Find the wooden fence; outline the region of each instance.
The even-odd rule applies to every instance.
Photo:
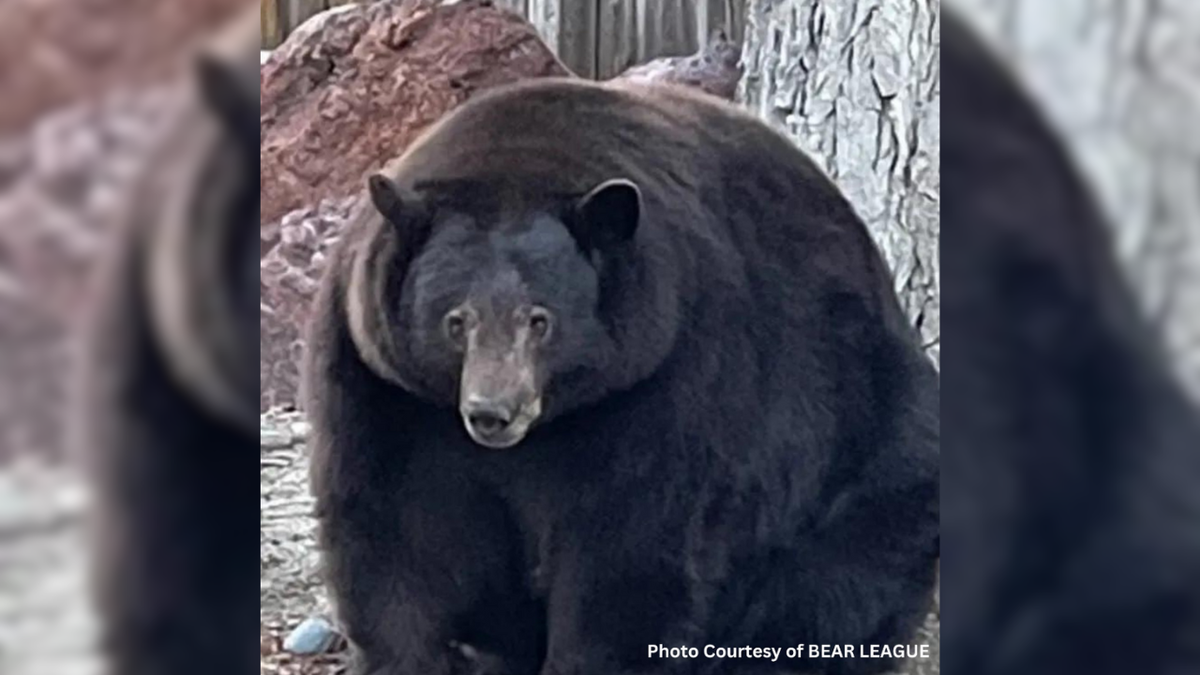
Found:
[[[691,54],[704,44],[712,30],[723,29],[732,40],[741,41],[744,29],[744,0],[494,0],[497,5],[517,11],[527,18],[564,63],[581,76],[602,79],[614,76],[630,66],[659,57]],[[273,48],[306,19],[333,6],[355,3],[347,0],[261,0],[263,43],[265,49]]]

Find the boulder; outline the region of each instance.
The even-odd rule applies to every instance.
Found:
[[[313,207],[302,208],[285,216],[276,227],[279,237],[260,260],[260,410],[297,407],[303,349],[302,330],[330,250],[352,214],[357,202],[357,196],[323,200]]]
[[[398,155],[427,126],[475,94],[495,86],[534,77],[571,75],[522,16],[479,0],[444,6],[432,0],[384,0],[368,4],[342,6],[310,18],[269,55],[262,70],[261,222],[266,226],[264,252],[279,237],[272,225],[292,211],[316,205],[321,199],[345,197],[360,192],[364,175]]]
[[[708,43],[694,55],[683,57],[667,57],[655,59],[645,64],[632,66],[612,79],[648,83],[677,84],[697,88],[711,95],[731,101],[735,99],[736,91],[743,72],[740,62],[741,46],[729,40],[724,30],[717,30],[711,34]]]

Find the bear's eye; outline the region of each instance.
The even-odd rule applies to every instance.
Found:
[[[529,317],[529,326],[532,333],[538,340],[544,340],[548,335],[550,331],[551,323],[549,312],[543,308],[538,307],[532,310]]]
[[[465,335],[466,329],[466,318],[462,312],[457,310],[449,313],[444,320],[444,329],[447,337],[452,341],[456,343],[461,343]]]

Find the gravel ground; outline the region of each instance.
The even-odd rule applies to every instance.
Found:
[[[96,624],[87,604],[82,519],[88,499],[76,475],[70,470],[34,459],[23,459],[10,464],[0,474],[0,673],[15,675],[92,675],[98,671],[92,655]]]
[[[261,467],[261,577],[262,672],[284,675],[332,675],[341,671],[342,660],[338,656],[298,657],[282,651],[282,642],[288,631],[312,614],[329,614],[329,605],[318,575],[318,559],[315,547],[315,523],[310,517],[313,502],[307,486],[307,464],[303,449],[305,425],[300,414],[271,411],[261,416],[260,433],[262,450]]]

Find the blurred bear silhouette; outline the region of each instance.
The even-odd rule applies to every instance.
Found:
[[[186,110],[131,196],[115,249],[102,271],[100,295],[85,338],[78,450],[88,466],[98,503],[94,532],[96,557],[94,587],[102,622],[102,646],[111,675],[178,675],[252,672],[256,662],[258,493],[256,444],[257,384],[258,94],[258,15],[246,13],[196,58]]]
[[[1200,431],[1196,410],[1172,375],[1158,336],[1139,312],[1116,264],[1106,226],[1055,136],[1019,87],[960,20],[949,14],[943,24],[942,174],[946,177],[942,206],[944,381],[950,395],[944,399],[942,441],[942,665],[949,675],[1103,675],[1200,673]]]

